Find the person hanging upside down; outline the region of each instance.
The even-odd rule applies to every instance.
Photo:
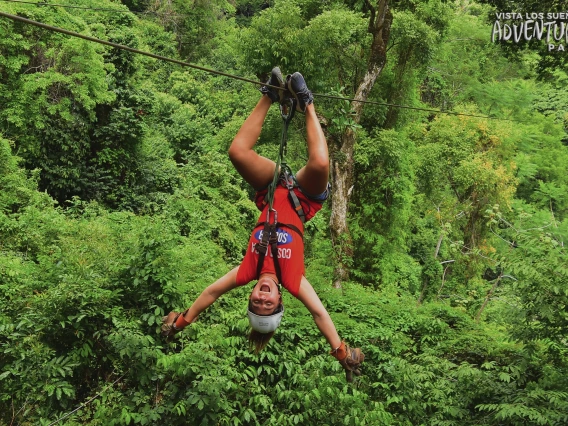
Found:
[[[259,220],[250,237],[245,255],[242,263],[205,289],[189,308],[183,313],[171,312],[162,319],[162,334],[169,339],[193,321],[224,293],[258,279],[248,299],[248,317],[252,329],[248,339],[257,354],[265,347],[279,325],[284,312],[280,287],[282,286],[303,303],[312,315],[317,326],[330,345],[332,354],[344,367],[348,381],[352,381],[352,374],[360,375],[359,367],[365,356],[359,348],[352,349],[341,340],[329,315],[315,291],[305,277],[303,236],[304,222],[311,219],[321,208],[328,195],[329,158],[327,144],[313,105],[313,97],[299,71],[288,76],[285,82],[279,69],[275,67],[267,84],[278,88],[263,86],[260,90],[263,95],[236,135],[229,149],[229,157],[238,172],[256,191],[256,205],[262,212]],[[272,194],[269,187],[275,174],[276,163],[256,153],[253,149],[260,135],[265,118],[272,103],[282,103],[288,95],[295,99],[298,111],[305,113],[308,155],[307,163],[294,177],[288,171],[283,167]]]

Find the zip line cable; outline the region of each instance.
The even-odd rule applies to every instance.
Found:
[[[279,87],[267,85],[257,81],[234,75],[196,65],[186,62],[143,51],[119,44],[99,39],[46,24],[0,11],[0,16],[10,19],[39,27],[51,31],[57,32],[89,41],[101,44],[139,54],[160,60],[173,63],[206,72],[231,78],[258,85],[265,85],[272,88],[280,89]]]
[[[280,90],[285,89],[254,80],[189,63],[175,59],[132,48],[128,46],[115,43],[99,39],[36,21],[31,20],[20,16],[10,14],[0,11],[0,17],[4,17],[9,19],[67,35],[89,41],[138,54],[202,71],[212,74],[218,75],[254,84],[260,86],[264,86]],[[332,95],[313,93],[313,96],[324,98],[384,106],[429,112],[439,113],[460,116],[465,116],[490,119],[495,120],[514,121],[510,119],[463,113],[426,108],[364,100],[343,97]]]
[[[364,100],[358,100],[354,98],[349,98],[332,95],[325,94],[313,93],[313,96],[338,100],[346,100],[354,102],[358,102],[383,106],[395,107],[397,108],[440,113],[452,115],[456,115],[490,119],[508,121],[514,121],[510,119],[493,117],[481,115],[462,113],[450,111],[446,111],[426,108],[418,107],[414,107],[405,105]]]

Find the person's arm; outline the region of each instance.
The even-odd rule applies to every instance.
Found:
[[[302,278],[298,297],[312,314],[317,326],[332,348],[330,354],[337,359],[345,370],[346,374],[346,379],[349,383],[353,381],[353,374],[358,376],[361,374],[360,369],[360,365],[364,361],[365,356],[360,348],[351,348],[340,339],[333,322],[314,289],[304,276]]]
[[[236,287],[237,287],[236,278],[239,267],[236,267],[219,279],[205,289],[185,312],[181,314],[177,312],[173,311],[162,318],[162,335],[170,340],[179,331],[197,319],[198,315],[215,302],[220,296]]]
[[[237,273],[239,268],[236,267],[203,290],[203,291],[184,314],[183,317],[187,323],[191,323],[197,319],[198,315],[211,305],[223,294],[237,287],[236,281]]]
[[[317,294],[311,285],[303,275],[302,277],[299,292],[297,297],[311,313],[318,328],[330,345],[333,351],[334,350],[341,346],[341,341],[334,324],[329,314],[323,305]]]

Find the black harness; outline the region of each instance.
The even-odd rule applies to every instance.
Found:
[[[264,260],[268,252],[268,247],[270,247],[271,252],[274,263],[276,273],[279,283],[282,283],[282,279],[281,270],[278,259],[278,238],[277,231],[278,227],[285,227],[290,229],[293,231],[303,240],[303,232],[295,226],[291,224],[282,223],[277,221],[277,214],[274,209],[274,222],[270,223],[269,218],[270,214],[270,210],[268,210],[267,219],[265,222],[258,222],[255,228],[263,224],[262,236],[260,242],[255,245],[255,250],[259,255],[257,263],[257,278],[259,277],[263,266]]]

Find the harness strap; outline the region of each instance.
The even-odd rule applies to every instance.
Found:
[[[260,223],[264,225],[262,237],[259,243],[255,246],[255,250],[259,255],[257,266],[257,277],[259,277],[264,261],[267,252],[271,234],[276,227],[267,221],[262,223]]]
[[[270,238],[270,243],[272,255],[274,262],[275,271],[279,282],[282,283],[282,278],[280,265],[278,259],[278,248],[277,246],[278,242],[278,238],[276,230],[276,226],[274,226],[273,231]],[[260,273],[259,271],[259,275],[260,277]]]
[[[303,209],[299,200],[297,196],[293,190],[289,188],[289,198],[292,204],[302,223],[305,223],[306,217]]]
[[[294,186],[291,184],[287,175],[288,173],[287,171],[283,171],[283,175],[282,179],[286,182],[285,185],[288,189],[289,192],[288,197],[291,204],[293,208],[296,212],[302,223],[305,223],[306,217],[304,210],[298,197],[294,191]],[[268,203],[267,197],[268,198],[267,193],[261,203],[263,209]]]
[[[257,262],[257,269],[256,274],[257,278],[260,276],[266,255],[268,251],[268,246],[270,246],[272,256],[275,270],[279,283],[282,283],[281,268],[278,259],[278,237],[277,228],[282,226],[290,229],[297,233],[303,240],[303,234],[295,225],[278,222],[271,224],[267,221],[263,222],[258,222],[255,228],[261,225],[264,225],[262,236],[260,242],[255,245],[255,250],[259,255]]]

